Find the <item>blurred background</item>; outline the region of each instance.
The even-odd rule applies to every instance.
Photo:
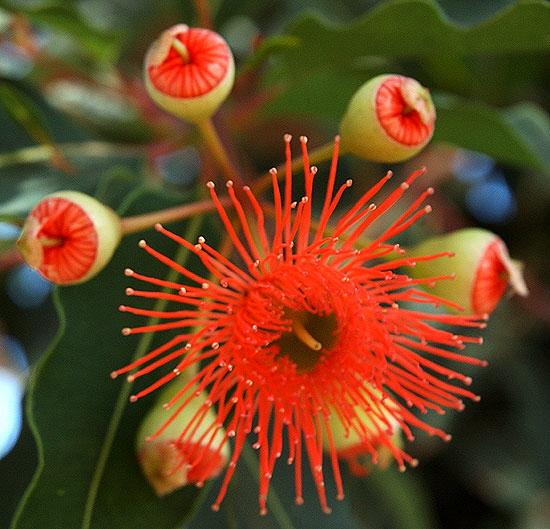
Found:
[[[467,226],[481,226],[503,237],[513,258],[523,261],[529,297],[506,297],[492,316],[481,347],[490,367],[471,370],[474,392],[482,396],[480,403],[468,403],[465,411],[429,419],[453,435],[450,444],[421,435],[407,450],[422,463],[402,475],[394,469],[361,480],[345,474],[347,498],[329,518],[319,512],[314,495],[301,508],[294,507],[284,467],[274,483],[288,514],[258,518],[255,501],[245,502],[215,518],[208,510],[209,498],[177,527],[351,527],[371,529],[550,529],[550,264],[550,99],[550,18],[547,1],[400,0],[391,2],[368,0],[214,0],[209,3],[173,0],[0,0],[0,526],[7,528],[39,462],[35,443],[22,411],[29,376],[58,333],[60,323],[53,287],[24,264],[13,246],[23,218],[41,197],[60,188],[73,188],[96,194],[114,207],[123,206],[132,191],[145,184],[163,205],[194,196],[195,185],[210,168],[193,128],[163,113],[149,101],[140,79],[144,51],[163,29],[181,21],[195,26],[210,24],[226,38],[235,54],[239,75],[231,98],[216,120],[221,132],[248,179],[283,160],[282,134],[308,135],[312,147],[331,141],[350,96],[365,80],[379,73],[400,73],[414,77],[431,90],[438,112],[435,137],[429,147],[410,161],[391,168],[400,176],[424,165],[429,169],[424,184],[436,187],[432,216],[409,234],[413,240]],[[373,184],[388,167],[343,156],[339,176]],[[242,500],[256,484],[244,470],[233,494]],[[67,293],[65,311],[88,303]],[[66,388],[54,388],[70,399],[79,381]],[[91,305],[89,310],[108,318],[105,307]],[[123,287],[117,284],[113,297],[122,299]],[[367,32],[374,26],[380,38]],[[117,365],[104,367],[107,374]]]

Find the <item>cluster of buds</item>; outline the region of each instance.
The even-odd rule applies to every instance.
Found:
[[[92,278],[109,262],[121,238],[121,220],[112,210],[89,196],[73,191],[65,191],[50,195],[41,200],[28,216],[18,246],[28,264],[50,281],[59,285],[77,284]],[[224,39],[212,31],[179,24],[162,33],[147,52],[144,69],[145,85],[152,99],[163,109],[187,121],[199,124],[210,118],[230,93],[234,81],[235,69],[232,53]],[[412,78],[390,74],[376,77],[365,83],[354,95],[340,124],[341,146],[344,151],[368,160],[385,163],[405,161],[426,146],[434,132],[436,112],[428,90]],[[199,484],[217,475],[228,462],[229,454],[226,435],[221,424],[217,430],[196,430],[193,436],[184,435],[186,417],[212,414],[205,395],[182,395],[179,386],[169,386],[144,420],[137,436],[137,454],[144,474],[159,495],[163,495],[189,483]],[[449,300],[470,314],[487,314],[493,311],[509,285],[521,296],[527,293],[519,265],[510,259],[504,241],[485,230],[470,229],[431,239],[413,249],[413,255],[456,254],[454,259],[419,260],[410,275],[424,278],[454,275],[455,281],[436,281],[432,294]],[[358,447],[364,450],[366,438],[379,458],[389,446],[397,446],[402,427],[375,388],[365,391],[373,396],[369,411],[356,410],[359,423],[344,428],[338,420],[333,421],[331,438],[323,440],[328,448],[350,463],[353,472],[360,474],[366,469],[357,463]],[[176,400],[188,402],[184,414],[171,416],[165,407]],[[403,452],[389,454],[402,462]]]

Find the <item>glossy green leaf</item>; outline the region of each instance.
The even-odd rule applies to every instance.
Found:
[[[521,166],[526,166],[541,170],[549,167],[540,150],[540,145],[517,126],[521,115],[523,123],[534,123],[529,114],[521,110],[526,108],[521,105],[507,111],[502,111],[478,101],[465,100],[461,98],[447,95],[435,98],[437,110],[437,120],[433,141],[447,142],[468,149],[486,153],[503,162]],[[537,116],[545,114],[540,108]]]
[[[146,273],[166,275],[166,269],[154,270],[159,265],[136,246],[144,234],[125,238],[108,267],[91,281],[77,286],[61,288],[55,292],[60,321],[59,337],[36,369],[29,391],[27,403],[27,417],[35,435],[39,453],[39,467],[13,523],[13,529],[53,529],[66,528],[103,529],[107,527],[142,529],[170,529],[183,522],[200,495],[195,487],[187,487],[162,499],[157,498],[140,473],[134,454],[134,436],[141,418],[155,398],[143,399],[134,404],[129,404],[130,385],[124,379],[112,380],[109,375],[112,370],[125,365],[135,355],[136,348],[147,348],[150,335],[138,337],[122,337],[120,329],[129,324],[128,315],[119,313],[116,308],[123,300],[128,280],[123,273],[124,267],[133,266]],[[174,204],[174,200],[143,190],[140,194],[135,194],[130,213],[159,209]],[[159,250],[174,254],[174,245],[154,232],[150,236]]]
[[[316,14],[310,13],[298,19],[289,29],[289,34],[299,39],[301,45],[285,51],[285,57],[294,71],[299,72],[322,66],[340,69],[352,66],[358,57],[377,55],[404,58],[429,57],[436,54],[454,57],[485,53],[496,54],[523,52],[548,51],[550,47],[548,40],[548,28],[550,24],[550,4],[541,0],[520,2],[504,10],[482,23],[471,28],[460,27],[452,23],[435,0],[397,0],[382,3],[358,20],[348,25],[337,26]]]

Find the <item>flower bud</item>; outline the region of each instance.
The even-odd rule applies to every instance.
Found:
[[[69,285],[84,282],[100,272],[111,258],[120,241],[121,235],[120,219],[115,212],[92,197],[76,191],[62,191],[50,195],[41,200],[29,214],[26,220],[17,245],[26,262],[48,280],[59,285]]]
[[[416,262],[415,266],[410,271],[410,275],[416,278],[436,277],[451,275],[455,279],[441,280],[429,287],[429,292],[437,296],[447,299],[460,306],[469,314],[490,314],[495,308],[509,286],[517,295],[526,296],[528,292],[522,273],[522,265],[510,257],[505,243],[496,235],[489,231],[478,228],[466,228],[426,240],[409,252],[421,256],[448,252],[452,253],[452,258],[441,258]]]
[[[386,74],[373,78],[360,87],[351,99],[340,125],[342,149],[364,159],[384,163],[404,161],[419,152],[429,141],[433,135],[436,116],[435,108],[428,90],[421,86],[415,79],[393,74]]]
[[[366,458],[370,458],[372,462],[382,469],[387,468],[396,455],[401,467],[404,454],[401,452],[402,438],[402,432],[400,424],[396,417],[398,410],[396,405],[387,398],[383,398],[382,393],[369,386],[365,385],[369,392],[363,396],[365,403],[353,407],[357,420],[347,429],[336,412],[332,414],[329,420],[333,446],[339,459],[347,463],[350,473],[356,476],[366,476],[369,472],[369,468],[366,464]],[[330,453],[331,447],[325,434],[323,441],[324,450]]]
[[[222,426],[216,426],[216,412],[206,404],[207,397],[204,391],[199,395],[195,394],[196,386],[188,390],[179,398],[178,403],[186,401],[191,396],[189,403],[173,419],[171,410],[166,408],[166,403],[176,396],[187,382],[184,373],[163,391],[155,405],[149,412],[140,426],[136,439],[136,449],[140,465],[144,475],[158,496],[163,496],[193,482],[200,487],[207,479],[215,478],[227,464],[229,457],[229,446],[226,433]],[[199,414],[201,418],[200,423],[189,425],[193,418]],[[186,428],[190,435],[184,435]]]
[[[184,24],[178,24],[163,32],[151,46],[146,54],[144,73],[146,87],[152,99],[163,109],[190,122],[198,123],[209,118],[227,97],[233,85],[235,70],[232,53],[224,39],[216,33],[203,28],[190,28]]]

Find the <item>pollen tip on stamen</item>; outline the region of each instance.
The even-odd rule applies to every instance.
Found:
[[[298,505],[303,505],[304,501],[303,497],[299,496],[298,495],[295,499],[295,504]]]
[[[232,188],[234,184],[232,180],[228,180],[226,183],[226,187],[228,188]]]
[[[133,403],[137,401],[138,399],[139,398],[135,395],[132,395],[129,397],[129,401]]]
[[[410,189],[408,188],[410,187],[409,184],[407,182],[402,182],[400,185],[400,187],[404,190]]]
[[[216,188],[215,187],[215,183],[213,181],[209,181],[206,183],[206,187],[210,189]]]
[[[326,514],[331,514],[332,510],[331,508],[327,506],[323,506],[322,509],[323,513]]]
[[[141,249],[142,248],[146,247],[147,244],[145,240],[141,239],[138,243],[138,245]]]
[[[125,305],[119,305],[118,310],[121,312],[126,312],[127,308]]]
[[[415,458],[413,458],[409,463],[409,465],[413,468],[417,467],[419,464],[419,460]]]
[[[126,377],[126,381],[130,383],[134,382],[136,377],[134,376],[136,375],[131,374]]]
[[[308,137],[306,136],[300,136],[300,141],[305,144],[308,142]]]
[[[158,231],[162,231],[164,228],[162,224],[160,223],[156,223],[154,227],[155,230]]]
[[[445,434],[443,438],[444,441],[446,442],[450,442],[452,439],[452,435],[449,434]]]
[[[315,175],[318,171],[318,170],[317,166],[311,166],[310,171],[312,175]]]
[[[112,371],[110,374],[111,379],[116,379],[118,377],[119,373],[116,371]]]
[[[131,329],[127,327],[121,330],[121,333],[125,336],[127,336],[131,334]]]
[[[425,213],[429,213],[432,212],[432,208],[433,209],[431,205],[426,205],[424,208]]]
[[[292,139],[292,135],[287,133],[286,135],[285,133],[283,137],[285,142],[290,143]]]
[[[219,512],[220,508],[220,505],[216,503],[215,503],[211,505],[211,510],[215,512]]]
[[[435,191],[433,187],[429,187],[428,189],[427,187],[426,193],[430,195],[432,195],[436,192]]]
[[[184,295],[188,292],[187,291],[185,287],[181,287],[178,292],[179,295]]]
[[[259,512],[261,516],[263,516],[267,515],[267,508],[263,507],[262,507]]]
[[[345,499],[345,495],[343,493],[339,493],[336,498],[337,498],[337,500],[341,501]]]
[[[352,179],[348,179],[346,182],[346,186],[349,187],[351,187],[353,185],[353,181]]]
[[[278,174],[277,169],[273,167],[269,171],[270,174],[274,176]]]
[[[129,287],[125,289],[125,294],[129,296],[133,295],[135,292],[136,291],[132,288]]]
[[[134,275],[134,271],[132,269],[128,268],[127,267],[124,271],[124,274],[129,277],[133,276]]]

